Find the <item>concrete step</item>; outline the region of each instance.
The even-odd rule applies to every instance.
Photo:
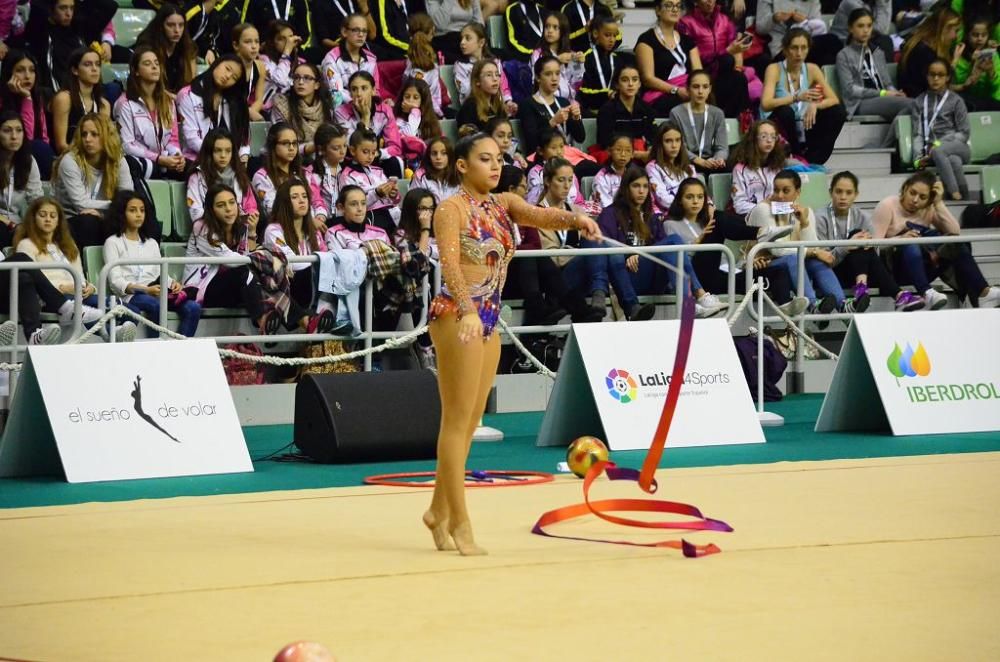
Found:
[[[879,144],[891,128],[888,123],[862,123],[853,121],[845,123],[835,145],[835,149],[861,149],[868,145]]]
[[[836,148],[825,166],[829,174],[833,174],[840,171],[849,170],[860,177],[881,176],[891,173],[891,165],[893,150],[889,149],[844,149]]]

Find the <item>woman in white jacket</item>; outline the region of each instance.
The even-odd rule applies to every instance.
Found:
[[[165,87],[161,73],[162,69],[156,52],[149,45],[140,45],[132,57],[125,93],[115,103],[113,115],[119,129],[127,161],[145,178],[159,178],[181,179],[188,163],[180,153],[177,116],[174,100]]]
[[[105,241],[103,249],[104,260],[107,265],[117,260],[150,258],[154,260],[160,258],[160,247],[156,241],[146,233],[148,229],[145,202],[141,196],[129,191],[123,191],[116,194],[109,211],[109,218],[117,231]],[[160,282],[160,266],[156,264],[118,266],[110,270],[109,279],[112,291],[133,311],[144,315],[159,324],[161,287]],[[188,299],[179,281],[168,278],[168,309],[177,312],[180,319],[178,332],[189,337],[194,337],[201,315],[201,306],[194,300]]]
[[[226,128],[239,146],[240,159],[245,163],[249,158],[249,117],[245,94],[243,63],[237,55],[226,55],[214,61],[208,70],[199,75],[190,85],[180,90],[176,100],[178,116],[181,124],[180,145],[185,159],[195,161],[205,137],[213,128]]]

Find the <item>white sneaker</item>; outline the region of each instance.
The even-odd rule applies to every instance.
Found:
[[[74,309],[72,301],[68,301],[59,311],[59,323],[63,325],[68,325],[72,323],[73,319]],[[82,305],[82,316],[83,324],[89,324],[95,322],[101,318],[101,313],[94,307]]]
[[[695,307],[696,311],[696,317],[703,318],[707,318],[712,317],[722,312],[728,308],[728,304],[722,303],[715,294],[707,293],[696,301]]]
[[[8,320],[0,324],[0,345],[6,346],[13,345],[17,338],[17,325],[12,321]]]
[[[929,288],[923,295],[925,302],[925,309],[930,310],[938,310],[947,306],[948,304],[948,297],[932,288]]]
[[[987,295],[979,298],[978,302],[980,308],[991,308],[1000,306],[1000,287],[993,286],[989,288]]]
[[[62,331],[58,325],[52,324],[41,327],[34,332],[32,334],[28,341],[28,345],[51,345],[56,344],[61,340]]]
[[[789,317],[795,317],[803,313],[809,307],[809,300],[805,297],[794,297],[792,300],[778,307]]]
[[[636,5],[634,0],[620,0],[619,4],[623,7],[629,9],[635,9]]]
[[[132,321],[127,321],[117,326],[115,337],[116,342],[132,342],[135,340],[137,333],[137,327]]]

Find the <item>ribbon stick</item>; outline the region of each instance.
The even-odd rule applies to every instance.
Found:
[[[696,545],[682,539],[643,543],[620,540],[610,540],[554,535],[544,530],[546,526],[591,514],[611,523],[641,528],[698,531],[707,530],[731,533],[732,527],[722,521],[705,517],[696,507],[683,503],[659,500],[633,499],[614,499],[591,501],[589,493],[593,483],[603,472],[611,481],[620,480],[635,481],[647,493],[655,493],[658,488],[655,473],[662,455],[679,398],[692,338],[695,308],[693,296],[686,292],[682,302],[681,328],[668,392],[653,439],[640,471],[619,467],[611,462],[597,462],[588,471],[583,485],[584,502],[546,512],[541,516],[532,529],[532,533],[548,537],[623,545],[679,549],[685,557],[694,558],[721,552],[715,544]],[[607,514],[613,512],[653,512],[683,515],[693,519],[681,521],[649,521]]]

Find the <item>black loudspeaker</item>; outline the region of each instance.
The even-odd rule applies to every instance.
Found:
[[[305,374],[297,385],[295,398],[294,443],[309,457],[321,463],[350,463],[426,459],[434,459],[441,415],[441,406],[435,372],[428,370],[318,374]]]

